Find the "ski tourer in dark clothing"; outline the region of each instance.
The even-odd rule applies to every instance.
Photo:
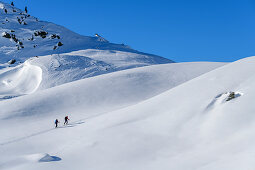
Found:
[[[68,123],[68,121],[69,119],[67,115],[64,119],[65,121],[64,120],[64,125],[67,125]]]
[[[59,127],[58,126],[58,123],[60,123],[57,118],[55,121],[55,128]]]

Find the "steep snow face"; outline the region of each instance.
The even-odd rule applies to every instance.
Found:
[[[25,12],[10,5],[9,4],[1,3],[0,14],[0,26],[1,24],[0,32],[1,36],[0,37],[0,64],[3,64],[7,62],[11,59],[15,59],[19,62],[23,62],[31,57],[63,53],[70,52],[77,50],[91,49],[112,50],[124,51],[132,53],[140,54],[145,58],[149,57],[160,61],[161,62],[168,63],[173,61],[164,58],[153,55],[147,54],[142,53],[132,49],[127,46],[119,44],[114,44],[107,42],[109,41],[102,40],[102,37],[96,37],[82,36],[75,33],[61,26],[52,23],[41,21]]]
[[[32,65],[28,62],[25,62],[25,63],[12,69],[3,70],[0,74],[0,96],[6,97],[16,95],[28,94],[32,93],[37,90],[41,82],[42,78],[42,71],[40,67]]]

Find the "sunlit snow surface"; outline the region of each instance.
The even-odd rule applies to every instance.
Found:
[[[181,107],[183,103],[173,105],[169,99],[165,100],[170,102],[165,106],[162,105],[163,101],[157,101],[144,106],[143,101],[155,100],[153,97],[168,90],[186,82],[200,75],[223,65],[223,63],[177,63],[175,64],[167,64],[143,67],[105,74],[65,84],[23,96],[6,100],[0,101],[0,131],[2,135],[0,137],[0,147],[1,151],[0,160],[0,169],[35,169],[58,169],[62,167],[69,168],[73,167],[77,169],[84,167],[91,169],[118,169],[125,165],[128,170],[132,164],[132,169],[138,169],[148,162],[151,162],[151,158],[147,158],[150,154],[154,155],[154,147],[169,147],[162,144],[170,142],[167,138],[170,134],[156,130],[166,125],[159,123],[157,129],[154,124],[152,128],[133,127],[134,122],[138,122],[146,120],[153,113],[157,115],[163,114],[156,110],[162,107],[166,109],[171,108]],[[64,115],[68,115],[71,119],[69,126],[62,126]],[[61,122],[61,126],[55,130],[53,122],[57,117]],[[44,161],[38,161],[44,158],[44,154],[48,154],[47,160],[54,160],[46,162]],[[139,107],[128,113],[125,111],[134,107]],[[163,137],[162,141],[157,141],[158,135]],[[184,99],[175,96],[176,101]],[[168,126],[172,126],[170,118]],[[165,168],[170,166],[164,165]],[[139,131],[147,131],[144,133]],[[141,110],[141,107],[146,110]]]
[[[8,39],[1,37],[0,84],[0,170],[67,170],[71,169],[102,170],[226,170],[254,170],[255,166],[254,159],[255,126],[254,119],[255,78],[254,74],[255,57],[247,58],[230,64],[209,62],[185,63],[174,63],[170,60],[136,51],[126,46],[102,42],[95,37],[84,37],[51,23],[37,21],[33,16],[27,20],[28,25],[21,25],[16,21],[17,13],[5,15],[1,8],[13,9],[9,6],[0,3],[1,20],[13,20],[2,25],[2,31],[7,31],[14,27],[18,36],[31,36],[34,30],[43,29],[50,33],[56,33],[62,35],[60,39],[64,45],[55,51],[51,49],[59,40],[43,39],[39,38],[32,42],[24,38],[24,49],[17,51],[14,43]],[[67,114],[70,119],[69,124],[64,126],[63,119]],[[54,121],[57,117],[60,121],[59,128],[54,128]],[[17,60],[15,64],[10,66],[7,62],[13,58]],[[34,49],[33,42],[41,45]]]

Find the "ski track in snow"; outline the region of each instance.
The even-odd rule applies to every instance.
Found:
[[[10,144],[21,141],[25,139],[28,139],[32,137],[46,133],[51,131],[55,129],[64,128],[74,127],[81,124],[86,123],[83,121],[78,120],[80,121],[76,121],[72,123],[70,123],[67,125],[60,126],[57,128],[52,128],[48,129],[38,132],[31,134],[27,136],[22,137],[9,141],[1,143],[0,142],[0,146],[4,146],[5,145]]]
[[[34,133],[30,135],[26,136],[20,138],[5,142],[1,143],[0,142],[0,146],[1,146],[13,143],[18,142],[22,140],[30,138],[35,136],[38,135],[49,132],[50,131],[54,129],[52,128],[50,129],[49,129],[42,131]]]

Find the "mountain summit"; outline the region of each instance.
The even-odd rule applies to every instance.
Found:
[[[37,18],[32,16],[28,13],[17,8],[9,4],[4,3],[0,1],[0,31],[1,35],[0,42],[0,53],[1,57],[0,60],[0,64],[3,64],[7,62],[7,60],[14,59],[23,62],[27,59],[34,56],[38,56],[56,54],[65,53],[80,50],[90,49],[105,50],[113,50],[127,52],[144,55],[151,58],[151,60],[155,60],[154,64],[165,63],[169,63],[173,61],[158,56],[142,53],[132,49],[130,47],[123,44],[115,44],[111,43],[106,40],[101,36],[97,34],[93,37],[87,36],[83,36],[73,32],[61,26],[45,21],[41,21]]]

